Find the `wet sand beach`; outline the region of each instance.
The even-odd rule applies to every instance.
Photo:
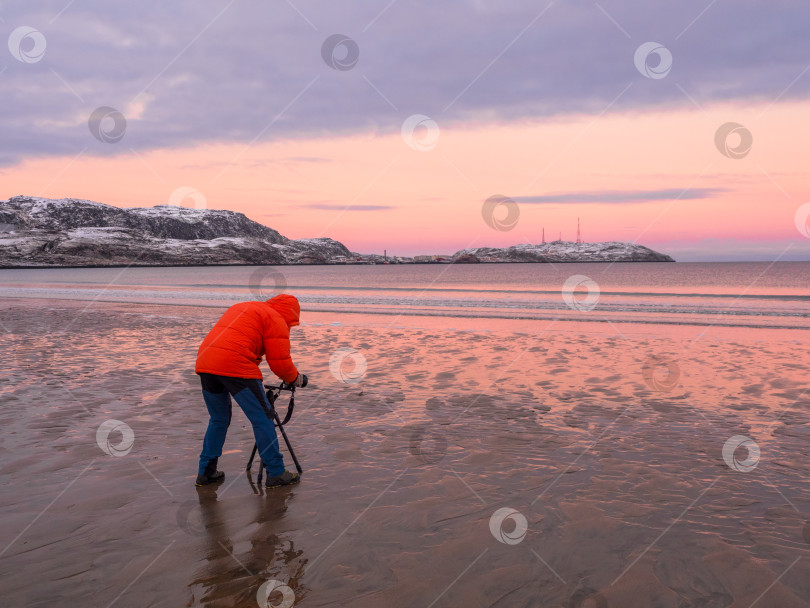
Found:
[[[789,607],[810,606],[810,398],[806,331],[537,321],[388,317],[306,312],[292,336],[294,361],[311,379],[311,386],[299,391],[288,434],[304,469],[301,485],[264,492],[243,470],[253,444],[250,426],[237,406],[220,466],[227,474],[223,485],[196,489],[193,483],[207,417],[193,369],[198,343],[223,311],[218,308],[0,299],[2,396],[0,590],[3,606],[257,606],[257,593],[277,585],[268,605],[434,607]],[[100,441],[99,427],[113,429]]]

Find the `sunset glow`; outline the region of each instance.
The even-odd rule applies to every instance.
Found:
[[[581,219],[585,241],[634,241],[678,255],[679,249],[702,251],[711,259],[711,248],[745,240],[763,253],[795,242],[794,260],[809,251],[793,224],[796,207],[810,199],[810,186],[804,176],[804,160],[792,126],[810,121],[810,108],[794,102],[769,108],[767,104],[709,107],[704,111],[686,108],[663,112],[567,117],[563,119],[505,124],[452,125],[442,129],[434,149],[422,152],[407,147],[400,132],[361,133],[342,137],[289,139],[253,144],[221,144],[138,153],[124,150],[116,156],[99,157],[89,150],[76,157],[33,159],[3,171],[3,183],[9,195],[26,193],[55,198],[83,198],[126,207],[168,204],[174,190],[186,186],[200,192],[208,208],[236,210],[293,238],[328,236],[344,242],[354,251],[375,252],[385,249],[394,254],[446,253],[470,246],[506,246],[520,242],[539,242],[544,227],[546,240],[575,238],[577,217]],[[742,159],[726,159],[713,145],[714,130],[729,116],[759,135],[750,154]],[[516,229],[506,232],[493,231],[481,221],[481,202],[496,192],[517,199],[522,210]],[[591,201],[533,204],[520,199],[563,194],[589,192]],[[611,202],[612,193],[677,192],[653,201]],[[179,204],[194,207],[195,201],[188,197]],[[132,119],[129,130],[138,129],[138,121]]]

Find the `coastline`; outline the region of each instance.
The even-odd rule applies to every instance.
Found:
[[[76,269],[91,268],[168,268],[245,267],[250,266],[262,267],[321,266],[356,266],[373,265],[377,266],[446,265],[469,265],[469,262],[367,262],[345,263],[336,262],[332,263],[308,263],[268,264],[242,263],[216,264],[122,264],[73,266],[67,265],[17,266],[0,266],[0,270],[41,269],[49,269],[72,268]],[[480,261],[472,264],[552,264],[550,265],[579,263],[610,264],[629,263],[633,264],[648,263],[652,264],[663,263],[676,263],[676,260],[661,261],[639,260],[575,260],[545,261],[516,261]]]

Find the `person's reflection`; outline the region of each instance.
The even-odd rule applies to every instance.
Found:
[[[197,488],[201,524],[196,531],[205,542],[203,554],[206,562],[189,585],[195,601],[200,605],[213,607],[226,606],[256,605],[256,594],[262,584],[271,579],[277,580],[290,587],[299,599],[304,591],[299,582],[307,561],[301,550],[296,550],[293,541],[285,533],[276,533],[281,527],[280,522],[295,491],[292,487],[272,490],[266,494],[254,485],[248,472],[248,479],[257,496],[238,496],[238,490],[233,490],[226,500],[219,497],[217,492],[224,493],[225,486]],[[252,500],[254,508],[246,507]]]

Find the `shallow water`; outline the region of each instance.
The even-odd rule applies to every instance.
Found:
[[[780,262],[776,263],[695,263],[531,264],[328,266],[70,269],[0,270],[0,297],[50,298],[220,307],[248,299],[265,299],[282,291],[299,296],[305,311],[310,311],[498,319],[563,319],[594,322],[626,323],[722,325],[726,326],[810,328],[810,262]],[[565,290],[572,295],[566,300],[562,293],[570,277],[575,277]]]
[[[3,345],[0,480],[3,484],[0,589],[5,605],[199,606],[256,606],[261,584],[273,579],[289,588],[297,606],[807,606],[810,601],[810,500],[808,359],[804,332],[714,327],[507,321],[461,319],[401,318],[310,313],[293,335],[294,358],[313,384],[298,394],[296,414],[287,431],[305,471],[301,485],[264,494],[243,473],[253,440],[245,417],[236,411],[220,467],[228,473],[224,485],[196,490],[193,479],[206,419],[193,364],[199,341],[221,312],[216,309],[8,299],[2,302]],[[135,434],[131,451],[119,457],[107,455],[96,440],[99,426],[111,418],[126,423]],[[736,434],[755,440],[761,454],[751,471],[735,470],[724,461],[723,445]],[[342,347],[356,349],[368,363],[364,375],[352,384],[352,365],[330,370],[330,358]],[[730,462],[737,467],[751,456],[743,446]]]

